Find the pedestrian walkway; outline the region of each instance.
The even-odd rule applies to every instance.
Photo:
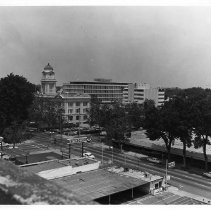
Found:
[[[202,202],[206,204],[211,204],[211,200],[207,198],[200,196],[190,193],[187,192],[179,189],[177,187],[171,186],[168,188],[168,192],[170,192],[177,195],[181,196],[185,196],[196,200]]]

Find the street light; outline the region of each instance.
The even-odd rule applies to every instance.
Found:
[[[113,146],[109,147],[112,149],[112,164],[113,162]]]
[[[168,169],[168,159],[166,159],[166,171],[165,184],[166,190],[167,188],[167,183]]]
[[[69,147],[69,161],[71,164],[71,142],[68,143]],[[68,138],[68,140],[69,140],[69,139]]]
[[[102,143],[102,165],[103,163],[103,141]]]

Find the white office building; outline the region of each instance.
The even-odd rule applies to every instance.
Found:
[[[128,88],[124,88],[123,93],[123,102],[124,104],[129,103],[134,103],[142,104],[146,99],[154,101],[156,106],[161,106],[164,102],[165,98],[165,93],[164,89],[158,88],[151,88],[149,84],[135,83],[133,84],[128,84]]]

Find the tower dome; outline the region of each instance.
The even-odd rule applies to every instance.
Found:
[[[44,70],[53,70],[52,66],[48,63],[44,68]]]

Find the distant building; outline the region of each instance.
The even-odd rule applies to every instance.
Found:
[[[64,118],[66,122],[75,124],[80,123],[86,123],[88,119],[89,112],[90,106],[91,97],[89,95],[85,94],[68,93],[62,92],[55,97],[55,99],[60,100],[62,100],[62,105],[64,109],[63,118]]]
[[[114,101],[117,101],[122,102],[123,98],[123,89],[127,87],[128,85],[128,83],[124,83],[112,82],[112,80],[110,79],[96,79],[92,82],[82,81],[73,81],[66,83],[63,84],[63,90],[64,92],[75,93],[89,94],[91,96],[95,96],[103,103],[110,103]]]
[[[49,98],[53,100],[61,102],[61,105],[64,109],[63,116],[63,120],[64,118],[66,122],[77,124],[75,123],[84,123],[87,121],[88,117],[88,109],[89,111],[91,98],[88,94],[76,93],[70,93],[63,91],[60,86],[60,88],[57,88],[56,85],[55,73],[51,65],[48,63],[45,67],[42,73],[41,86],[41,92],[38,96],[43,98],[44,99]]]
[[[142,104],[146,99],[154,101],[156,106],[161,106],[164,102],[165,93],[164,89],[158,88],[151,88],[149,84],[141,84],[135,83],[133,84],[128,84],[128,87],[124,88],[123,93],[123,102],[124,104],[129,103],[131,103],[135,102],[139,104]]]
[[[55,96],[56,94],[56,82],[57,82],[55,78],[55,74],[53,70],[53,69],[49,63],[44,67],[43,73],[42,71],[41,87],[41,92],[43,95],[50,96]]]

